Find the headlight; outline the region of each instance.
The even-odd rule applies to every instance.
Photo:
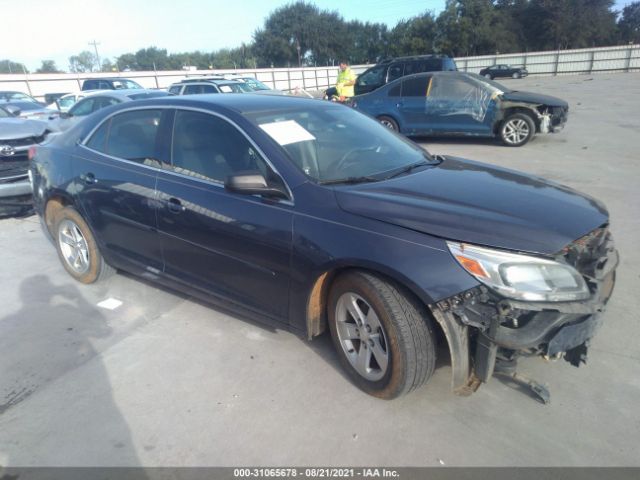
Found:
[[[515,299],[529,301],[571,301],[582,300],[590,297],[590,292],[582,276],[571,266],[550,260],[465,244],[454,242],[447,242],[448,247],[454,257],[463,268],[477,279],[503,296]]]

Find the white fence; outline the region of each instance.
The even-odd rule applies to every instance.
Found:
[[[588,74],[602,72],[621,72],[640,71],[640,45],[627,45],[623,46],[557,51],[535,52],[455,58],[458,68],[462,71],[478,72],[481,68],[496,64],[507,64],[526,67],[531,75]],[[250,74],[273,88],[290,91],[298,89],[311,90],[323,89],[335,84],[338,71],[338,66],[324,67],[253,69],[235,70],[234,73]],[[87,73],[83,74],[12,74],[0,75],[0,90],[12,90],[21,91],[43,100],[46,94],[63,93],[80,90],[84,78],[112,77],[115,73]],[[153,89],[166,88],[171,84],[189,76],[197,76],[216,73],[231,73],[229,70],[201,70],[196,71],[121,72],[116,75],[134,79],[144,87]],[[363,72],[369,65],[357,65],[352,67],[357,74]]]

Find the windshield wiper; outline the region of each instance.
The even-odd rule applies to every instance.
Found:
[[[423,166],[430,165],[434,165],[434,163],[422,160],[418,162],[413,163],[394,171],[389,175],[385,177],[385,180],[388,179],[394,178],[403,174],[408,173],[412,170],[418,167]]]
[[[350,184],[372,182],[376,182],[381,179],[375,177],[369,176],[360,176],[358,177],[348,177],[340,179],[337,179],[322,181],[318,183],[322,185],[343,184]]]

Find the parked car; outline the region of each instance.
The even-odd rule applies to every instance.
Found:
[[[608,228],[608,213],[602,204],[567,187],[505,169],[453,157],[433,156],[365,115],[341,105],[302,98],[249,95],[212,95],[159,98],[105,109],[36,149],[31,165],[36,208],[67,272],[81,283],[94,283],[118,269],[140,274],[205,300],[236,306],[254,317],[311,338],[329,329],[341,363],[360,389],[382,398],[395,398],[424,384],[432,374],[436,357],[436,329],[443,330],[452,358],[453,387],[460,394],[477,380],[486,381],[507,359],[511,368],[519,355],[563,356],[576,366],[586,358],[587,341],[602,321],[602,312],[613,288],[617,257]]]
[[[206,77],[204,78],[190,78],[171,85],[168,90],[170,94],[179,95],[205,94],[210,93],[253,93],[253,89],[246,84],[240,81]]]
[[[0,103],[4,102],[25,101],[35,103],[39,105],[44,106],[43,104],[31,96],[21,92],[15,91],[0,91]]]
[[[128,90],[103,90],[90,93],[76,103],[66,112],[61,112],[59,117],[50,122],[50,127],[52,131],[58,132],[65,131],[89,115],[103,108],[125,102],[148,99],[158,97],[163,97],[170,94],[166,92],[157,90],[134,89]]]
[[[80,100],[84,98],[89,95],[94,94],[98,92],[109,92],[112,90],[86,90],[88,91],[83,91],[65,94],[58,98],[50,105],[48,105],[48,108],[55,108],[62,112],[67,112],[72,107]]]
[[[564,127],[568,117],[568,104],[563,100],[545,95],[511,90],[498,83],[475,74],[459,72],[434,72],[403,77],[369,94],[354,97],[348,102],[351,106],[376,118],[387,127],[409,136],[444,136],[499,137],[505,145],[516,147],[524,145],[533,138],[536,133],[551,133],[559,131]]]
[[[501,64],[503,65],[494,65],[480,70],[480,75],[490,79],[499,78],[512,78],[516,79],[521,78],[528,76],[528,72],[525,68],[515,67],[508,65]]]
[[[47,120],[55,118],[59,115],[59,111],[45,107],[43,107],[41,103],[36,103],[29,101],[23,101],[13,100],[8,102],[0,102],[0,107],[14,116],[29,119]]]
[[[47,123],[42,121],[20,118],[11,113],[11,109],[0,106],[0,217],[11,215],[21,215],[31,210],[32,204],[31,186],[28,179],[28,149],[45,140],[48,134]]]
[[[143,87],[135,81],[126,78],[118,77],[112,77],[108,78],[95,78],[87,79],[83,82],[81,90],[85,91],[88,90],[113,90],[142,89]]]
[[[286,95],[286,93],[278,89],[274,89],[268,86],[254,77],[244,74],[223,74],[224,78],[227,79],[236,80],[244,83],[252,89],[253,93],[269,94],[282,95]]]
[[[359,75],[354,86],[355,95],[365,94],[374,90],[386,84],[404,76],[418,73],[436,71],[456,71],[457,69],[454,59],[444,55],[423,55],[421,56],[399,57],[383,61],[369,68]]]

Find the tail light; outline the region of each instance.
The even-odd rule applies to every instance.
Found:
[[[36,148],[35,146],[31,146],[28,150],[28,160],[31,161],[35,157],[36,153]]]

